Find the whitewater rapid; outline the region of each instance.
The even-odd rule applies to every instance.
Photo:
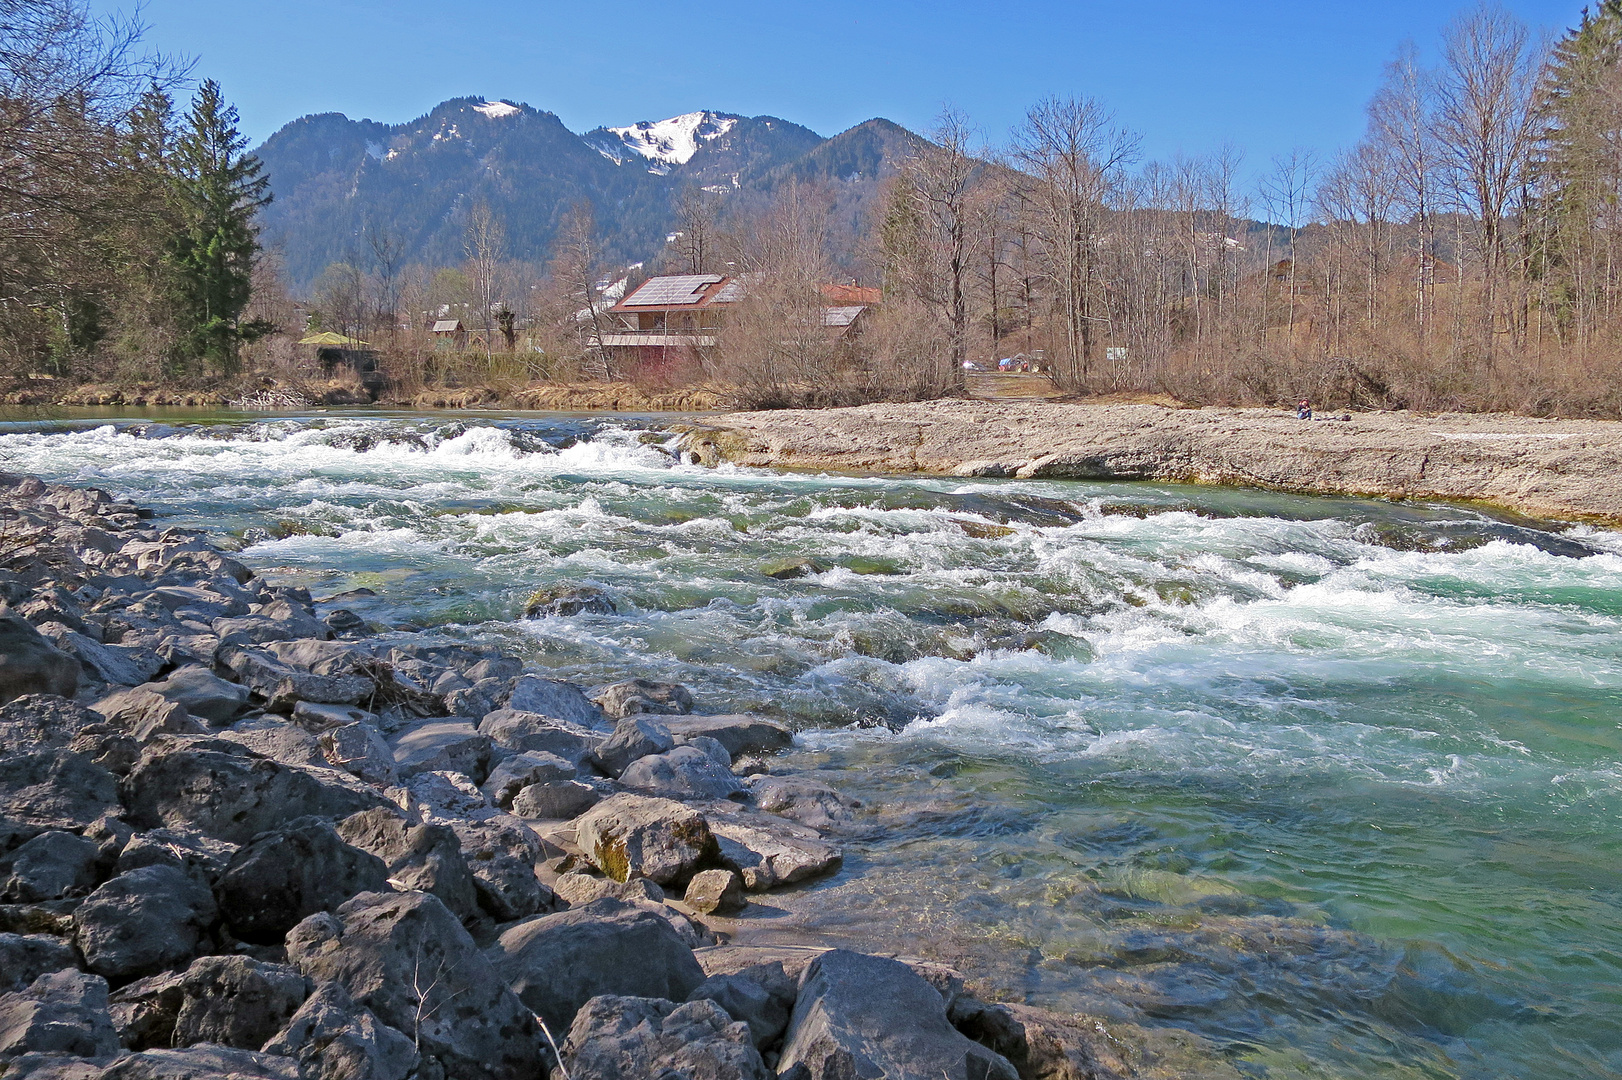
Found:
[[[841,878],[786,903],[807,929],[972,960],[1006,994],[1196,1033],[1249,1076],[1622,1076],[1622,917],[1618,830],[1622,804],[1622,542],[1614,532],[1493,519],[1467,509],[1141,484],[822,476],[682,464],[671,436],[650,423],[518,415],[477,418],[294,417],[256,422],[16,422],[0,425],[0,468],[105,488],[177,524],[206,529],[261,573],[325,594],[371,589],[345,605],[380,625],[493,642],[562,677],[590,684],[635,675],[687,683],[705,711],[764,711],[801,731],[795,763],[824,768],[876,810]],[[565,582],[603,588],[619,613],[526,621],[517,616],[532,589]],[[761,571],[792,558],[814,559],[813,573],[782,581]]]

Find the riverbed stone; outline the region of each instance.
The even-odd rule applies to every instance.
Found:
[[[749,777],[744,781],[754,802],[761,810],[794,820],[806,826],[820,830],[849,828],[854,825],[853,807],[859,805],[827,785],[801,776],[758,775]]]
[[[180,980],[182,998],[172,1035],[175,1046],[211,1043],[255,1051],[280,1030],[307,998],[310,989],[304,977],[287,965],[260,962],[244,956],[208,956],[193,961]]]
[[[471,720],[426,720],[395,735],[390,742],[397,771],[403,776],[412,776],[422,772],[449,771],[462,773],[481,784],[488,775],[495,752],[493,742],[489,736],[480,733]]]
[[[688,884],[683,897],[685,903],[694,910],[705,915],[711,914],[732,915],[742,911],[747,903],[742,879],[736,871],[729,869],[712,869],[696,873]]]
[[[599,706],[607,717],[616,720],[638,713],[663,714],[675,715],[692,713],[693,697],[686,687],[676,683],[635,678],[596,688],[590,693],[590,700]]]
[[[398,887],[428,892],[438,897],[457,918],[465,924],[478,920],[480,913],[475,882],[462,853],[460,838],[449,826],[434,824],[410,824],[392,809],[378,808],[354,815],[338,823],[337,831],[347,842],[380,858],[386,864],[389,881]]]
[[[101,1080],[302,1080],[297,1061],[291,1058],[259,1052],[210,1044],[202,1044],[184,1048],[153,1048],[117,1059],[101,1073]]]
[[[483,786],[484,792],[494,805],[504,808],[510,807],[514,796],[523,789],[535,784],[560,782],[573,780],[579,772],[574,764],[558,755],[543,751],[526,751],[509,756],[493,769]]]
[[[33,903],[85,895],[98,883],[102,853],[97,843],[82,836],[59,830],[50,830],[32,838],[15,850],[0,857],[0,900],[9,903]]]
[[[814,830],[783,818],[732,808],[726,804],[709,804],[704,812],[718,845],[720,863],[738,872],[748,892],[761,892],[833,873],[842,866],[842,850],[828,842]]]
[[[527,919],[503,932],[494,951],[498,971],[525,1005],[544,1019],[554,1033],[568,1030],[577,1009],[599,994],[645,996],[681,1000],[705,978],[690,948],[665,918],[621,900],[605,898],[563,912]]]
[[[499,709],[484,715],[479,724],[479,731],[490,736],[495,743],[509,751],[553,753],[578,766],[589,757],[602,738],[601,733],[586,726],[516,709]]]
[[[664,753],[673,749],[675,745],[670,730],[663,724],[645,716],[638,714],[621,719],[616,725],[612,734],[597,745],[594,751],[595,761],[605,774],[612,777],[619,777],[631,763],[646,756]]]
[[[122,1046],[129,1050],[139,1051],[172,1045],[174,1028],[184,996],[181,985],[185,975],[185,971],[167,971],[129,983],[111,993],[109,1009]]]
[[[22,990],[41,975],[76,967],[77,959],[70,944],[58,937],[44,934],[32,934],[0,933],[0,994]]]
[[[387,865],[380,858],[345,842],[328,820],[306,816],[257,836],[234,854],[217,887],[220,909],[232,934],[242,940],[259,944],[279,944],[291,928],[314,912],[332,910],[355,895],[384,888],[388,875]]]
[[[52,694],[28,694],[14,699],[0,707],[0,751],[11,754],[56,748],[75,748],[73,744],[83,736],[96,734],[106,729],[105,718],[80,704]]]
[[[536,590],[526,598],[523,615],[527,619],[555,616],[569,617],[581,614],[616,614],[616,606],[610,597],[600,588],[588,585],[574,586],[547,586]]]
[[[746,754],[772,753],[792,746],[793,733],[781,724],[757,716],[737,714],[733,715],[668,717],[662,720],[664,727],[674,736],[708,736],[720,742],[735,760]]]
[[[834,949],[817,957],[806,969],[786,1034],[778,1068],[780,1075],[802,1065],[809,1080],[839,1080],[859,1076],[945,1077],[949,1080],[1018,1080],[1018,1072],[1004,1057],[963,1036],[949,1022],[943,997],[926,981],[900,961]]]
[[[687,1077],[708,1080],[769,1080],[773,1075],[749,1039],[749,1029],[707,998],[682,1004],[653,997],[603,995],[586,1002],[571,1026],[562,1052],[571,1080],[619,1080],[630,1077]]]
[[[107,1057],[119,1051],[118,1037],[108,1012],[108,987],[105,978],[69,969],[39,976],[26,989],[0,995],[0,1063],[27,1053],[55,1054],[91,1058]]]
[[[28,753],[0,755],[0,814],[22,823],[69,830],[81,830],[102,817],[120,814],[119,785],[113,774],[93,761],[87,755],[60,748],[51,748]]]
[[[157,694],[185,708],[188,713],[211,724],[222,725],[229,723],[235,715],[245,707],[249,694],[247,688],[220,678],[201,665],[187,665],[171,671],[163,680],[144,684],[137,688]]]
[[[513,798],[510,808],[513,814],[526,819],[567,820],[583,814],[601,800],[603,794],[590,784],[571,780],[557,782],[532,784],[520,790]]]
[[[479,906],[499,922],[507,922],[545,911],[555,910],[558,905],[555,895],[536,875],[536,866],[543,855],[538,837],[513,817],[493,817],[480,822],[462,822],[452,826],[460,841],[463,855],[472,874]]]
[[[504,707],[511,709],[534,713],[590,728],[600,725],[605,721],[601,710],[587,699],[581,688],[565,681],[550,679],[535,675],[524,675],[516,679]]]
[[[665,753],[644,756],[630,763],[619,775],[620,782],[625,788],[639,793],[677,800],[714,800],[743,795],[747,790],[744,785],[730,770],[699,748],[692,746],[678,746]]]
[[[71,699],[77,691],[81,671],[76,659],[59,649],[23,617],[3,614],[0,618],[0,702],[7,702],[26,694],[49,694]]]
[[[142,829],[169,826],[194,830],[220,840],[240,844],[293,818],[310,815],[337,819],[387,802],[383,797],[338,772],[298,768],[264,758],[237,744],[219,739],[179,740],[163,737],[148,746],[123,785],[129,821]]]
[[[207,887],[183,871],[169,866],[148,866],[120,874],[97,888],[74,913],[75,941],[90,970],[118,984],[186,964],[206,949],[217,914],[215,899]]]
[[[747,1024],[754,1045],[762,1051],[777,1044],[787,1028],[798,992],[799,975],[789,976],[780,960],[750,965],[734,973],[710,975],[688,995],[688,1000],[709,999],[721,1006],[733,1019]]]
[[[336,982],[386,1024],[416,1040],[423,1054],[437,1061],[449,1080],[532,1080],[540,1071],[545,1045],[532,1015],[503,981],[457,919],[436,897],[423,892],[361,894],[332,913],[314,914],[288,934],[288,961],[317,983]]]
[[[392,750],[380,732],[371,723],[349,721],[323,730],[318,737],[320,752],[327,763],[372,784],[392,784],[397,779],[398,773]]]
[[[421,1060],[410,1037],[384,1023],[369,1009],[356,1003],[340,983],[330,982],[317,989],[289,1020],[284,1028],[263,1045],[265,1052],[297,1059],[307,1080],[407,1080],[416,1073]]]
[[[117,690],[95,702],[92,709],[142,743],[159,734],[200,734],[208,730],[180,704],[143,688],[136,687]]]
[[[576,832],[580,849],[593,864],[606,875],[620,882],[633,877],[646,877],[661,885],[684,884],[699,870],[719,859],[720,851],[704,814],[673,800],[630,794],[618,794],[604,800],[577,819]]]
[[[175,867],[215,887],[239,847],[186,829],[158,828],[135,834],[124,844],[116,861],[115,872],[121,874],[144,866],[163,865]]]

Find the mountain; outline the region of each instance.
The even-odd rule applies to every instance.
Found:
[[[673,226],[675,199],[692,184],[726,195],[733,206],[751,205],[791,178],[839,187],[838,204],[859,208],[920,139],[889,121],[875,119],[829,139],[787,120],[706,111],[575,134],[556,115],[514,102],[471,97],[449,100],[415,121],[392,126],[331,113],[301,117],[276,132],[259,148],[275,199],[262,216],[263,243],[278,250],[295,289],[307,285],[332,262],[370,263],[373,238],[387,236],[405,260],[444,265],[462,260],[462,227],[469,206],[486,200],[505,228],[508,257],[544,262],[563,217],[580,201],[593,205],[606,256],[615,261],[645,260],[657,254]]]

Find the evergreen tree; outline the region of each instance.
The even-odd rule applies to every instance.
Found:
[[[210,79],[201,85],[175,141],[171,157],[171,186],[182,225],[170,252],[184,328],[179,350],[185,360],[205,362],[226,376],[238,370],[240,346],[275,329],[266,322],[241,320],[252,295],[251,272],[259,247],[255,214],[271,201],[261,161],[244,152],[249,141],[237,130],[238,111],[224,101],[219,85]]]

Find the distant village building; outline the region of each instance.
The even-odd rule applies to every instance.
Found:
[[[436,320],[433,325],[430,332],[435,342],[435,348],[460,351],[466,348],[468,343],[468,333],[460,319],[448,318]]]
[[[744,299],[746,286],[742,277],[719,275],[675,275],[650,278],[619,300],[607,312],[614,324],[603,334],[602,345],[620,364],[657,365],[694,355],[715,346],[725,322],[726,309]],[[881,300],[881,290],[850,285],[822,285],[825,302],[823,325],[839,337],[855,335],[867,311]]]

